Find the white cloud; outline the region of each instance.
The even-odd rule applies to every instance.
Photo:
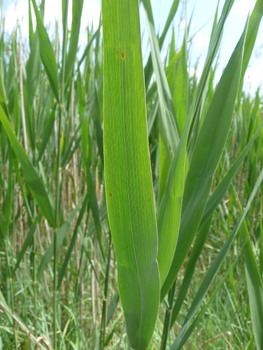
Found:
[[[233,7],[233,14],[239,15],[242,16],[247,17],[248,15],[252,10],[256,2],[256,0],[239,0]]]

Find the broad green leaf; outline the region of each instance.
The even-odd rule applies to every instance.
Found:
[[[27,184],[41,211],[46,218],[53,227],[55,227],[54,218],[54,209],[51,205],[47,194],[43,184],[26,154],[23,148],[20,144],[16,137],[8,120],[1,106],[0,107],[0,120],[4,128],[15,154],[21,165],[23,172],[24,177]]]
[[[104,56],[104,151],[106,194],[109,220],[116,254],[118,275],[119,292],[126,322],[128,336],[132,348],[139,350],[146,350],[151,340],[158,312],[159,302],[159,274],[157,260],[157,233],[155,215],[147,134],[144,84],[139,19],[139,8],[137,0],[116,2],[115,0],[103,0],[102,5]]]
[[[176,249],[170,271],[163,287],[162,294],[162,299],[170,288],[173,283],[182,264],[189,250],[201,220],[211,187],[213,176],[221,156],[228,134],[231,123],[234,106],[238,90],[242,65],[244,41],[246,37],[247,25],[228,63],[218,84],[205,118],[200,130],[195,146],[187,175],[183,197],[181,225]]]
[[[83,202],[85,198],[85,194],[79,201],[74,210],[70,213],[68,217],[64,222],[56,234],[57,235],[56,248],[58,249],[61,245],[65,237],[68,232],[69,228],[73,221],[77,213],[80,209]],[[44,271],[52,259],[54,254],[54,238],[51,243],[47,249],[45,253],[38,269],[37,278],[38,279],[40,280],[42,278],[43,274]]]
[[[49,38],[36,3],[36,0],[31,0],[34,8],[37,24],[37,28],[39,39],[41,59],[48,77],[51,88],[58,103],[59,103],[59,98],[58,75],[58,69],[56,61],[54,52]]]

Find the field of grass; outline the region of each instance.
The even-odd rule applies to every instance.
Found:
[[[143,66],[139,6],[138,0],[102,0],[102,16],[98,31],[87,27],[87,43],[83,52],[79,52],[80,23],[84,0],[74,0],[70,9],[69,0],[62,0],[62,33],[56,32],[50,38],[43,23],[45,1],[29,0],[29,52],[22,41],[19,25],[9,36],[5,32],[4,15],[0,20],[0,321],[0,349],[112,350],[247,349],[263,350],[263,117],[261,89],[252,96],[243,89],[244,78],[254,46],[263,13],[263,0],[257,0],[236,46],[224,70],[216,83],[217,62],[224,31],[234,0],[225,0],[221,12],[216,8],[206,59],[201,76],[189,73],[190,53],[194,39],[189,36],[191,20],[187,24],[181,46],[176,46],[177,29],[173,20],[182,3],[178,0],[173,1],[163,32],[157,35],[150,0],[142,0],[148,28],[150,53]],[[168,48],[162,49],[171,32]],[[72,23],[68,23],[68,12],[72,11]],[[36,29],[32,24],[36,17]]]

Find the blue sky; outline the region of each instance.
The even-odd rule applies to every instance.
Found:
[[[217,4],[217,0],[187,0],[187,13],[188,19],[193,12],[193,17],[190,35],[196,34],[190,59],[193,66],[198,59],[199,63],[199,72],[201,72],[210,37],[211,28]],[[228,19],[220,53],[219,67],[220,72],[226,64],[243,30],[249,9],[253,9],[256,0],[236,0]],[[245,79],[246,90],[252,93],[260,86],[262,93],[263,69],[263,23],[260,28],[254,51],[249,66]],[[22,35],[28,37],[28,0],[4,0],[5,7],[4,12],[6,20],[6,31],[10,33],[18,20],[21,26]],[[92,21],[95,27],[98,25],[100,12],[100,0],[84,0],[84,4],[82,34],[80,37],[80,42],[84,47],[86,38],[85,32],[85,28],[88,19],[90,25]],[[161,32],[163,28],[173,0],[151,0],[152,4],[157,32]],[[52,25],[55,21],[55,17],[59,17],[60,7],[60,0],[46,0],[45,23],[52,31]],[[184,31],[184,26],[185,22],[181,20],[184,17],[183,4],[182,0],[175,18],[174,23],[178,47]],[[147,42],[147,31],[144,14],[142,9],[141,14],[142,32],[146,31],[145,39]],[[167,49],[171,35],[171,30],[168,34],[164,49]],[[224,1],[220,0],[220,9],[222,8]],[[146,50],[145,43],[142,50]]]

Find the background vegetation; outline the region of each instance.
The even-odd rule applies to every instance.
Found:
[[[9,37],[4,34],[4,17],[1,18],[0,59],[0,349],[130,349],[130,344],[137,349],[158,349],[263,349],[263,235],[262,164],[263,160],[262,99],[259,89],[253,97],[243,92],[243,79],[254,45],[263,12],[263,0],[258,0],[249,18],[239,41],[218,83],[215,82],[218,54],[225,24],[234,1],[226,0],[221,13],[216,9],[206,61],[201,77],[189,73],[189,54],[194,38],[189,37],[191,19],[187,22],[182,47],[175,47],[176,28],[172,28],[173,35],[166,51],[161,50],[178,8],[179,1],[174,0],[163,33],[156,35],[150,0],[141,1],[146,12],[151,52],[146,64],[142,67],[138,1],[122,1],[128,6],[121,6],[110,0],[102,1],[102,21],[97,32],[87,27],[87,44],[83,54],[77,51],[83,0],[74,0],[70,9],[68,0],[62,0],[63,34],[57,33],[50,39],[43,24],[45,0],[38,7],[35,0],[29,1],[29,33],[30,53],[23,48],[19,26]],[[127,228],[130,222],[119,214],[129,206],[135,214],[138,207],[148,221],[134,233],[137,238],[153,224],[155,233],[133,242],[141,263],[121,277],[137,275],[144,279],[150,271],[144,269],[144,251],[153,252],[155,269],[161,274],[143,285],[143,290],[128,290],[126,281],[120,291],[122,304],[118,293],[117,266],[122,261],[121,250],[127,247],[126,258],[131,244],[127,234],[120,243],[118,227]],[[147,319],[151,311],[151,322],[134,335],[134,321],[126,318],[130,302],[140,317]],[[135,191],[129,203],[122,195],[126,187]],[[138,300],[145,291],[147,308],[139,308]],[[148,298],[153,287],[156,291],[157,301]],[[110,202],[119,188],[121,193],[116,203]],[[72,11],[72,24],[68,23],[68,11]],[[127,148],[123,154],[122,136]],[[115,120],[123,120],[122,129]],[[33,29],[33,15],[38,25]],[[146,343],[137,340],[147,338]],[[112,152],[108,159],[106,151]],[[111,142],[115,148],[109,149]]]

